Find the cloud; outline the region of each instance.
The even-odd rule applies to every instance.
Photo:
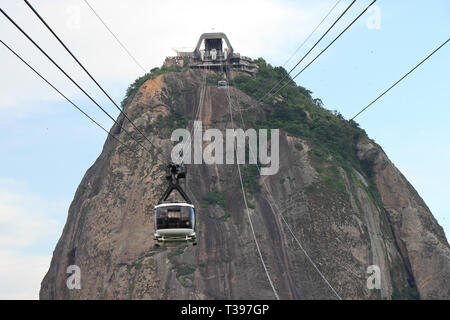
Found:
[[[57,233],[59,225],[58,221],[50,216],[53,210],[64,210],[61,204],[50,203],[35,194],[23,189],[23,185],[15,182],[0,180],[0,247],[20,247],[29,246],[36,243],[39,239]],[[16,191],[21,187],[22,191]],[[12,187],[14,191],[10,191]]]
[[[25,183],[9,179],[0,179],[0,299],[33,299],[38,298],[38,293],[41,281],[49,267],[51,256],[51,248],[55,246],[57,238],[62,227],[61,222],[56,219],[67,211],[66,207],[62,202],[50,201],[35,193],[31,192]]]
[[[12,194],[8,192],[0,191],[0,225],[2,228],[2,232],[0,235],[0,246],[12,246],[19,247],[31,245],[41,238],[55,231],[58,225],[57,221],[50,219],[42,219],[36,209],[36,199],[32,199],[21,195]]]
[[[322,18],[335,1],[319,1],[288,2],[262,0],[197,1],[148,1],[136,0],[111,2],[107,0],[90,0],[91,4],[132,53],[148,70],[161,65],[165,57],[174,53],[170,48],[195,45],[201,33],[214,30],[226,32],[236,52],[253,57],[277,57],[279,63],[284,62]],[[0,179],[0,299],[36,298],[40,283],[50,263],[50,254],[55,245],[67,211],[67,203],[53,200],[30,189],[27,184],[11,180]],[[31,3],[81,61],[112,96],[123,96],[128,85],[142,73],[83,2],[79,0],[56,1],[42,0]],[[14,128],[19,130],[23,122],[15,121],[17,116],[24,117],[31,114],[50,112],[62,98],[0,45],[0,60],[2,64],[0,75],[0,111],[6,111],[3,116],[13,119]],[[103,96],[82,71],[22,1],[2,0],[2,8],[66,70],[78,82],[97,99]],[[83,95],[55,67],[3,17],[0,21],[0,33],[3,41],[10,45],[64,93],[76,102]],[[37,124],[46,123],[41,119],[36,119]]]
[[[49,267],[51,256],[49,255],[28,255],[15,251],[0,249],[0,299],[38,299],[38,295],[41,281],[44,275],[47,271]]]
[[[165,57],[174,54],[172,47],[195,46],[201,33],[214,30],[226,32],[235,50],[245,55],[256,57],[273,55],[287,58],[298,45],[314,27],[332,2],[307,1],[301,4],[262,0],[252,0],[248,1],[230,0],[226,2],[184,1],[145,1],[135,0],[117,2],[112,6],[108,0],[91,0],[90,3],[119,38],[147,70],[161,65]],[[122,83],[124,93],[127,85],[143,73],[120,47],[82,0],[54,1],[37,1],[32,4],[87,68],[108,89],[109,83]],[[0,47],[0,59],[5,62],[0,77],[0,109],[13,109],[26,103],[38,100],[59,100],[59,96],[5,49]],[[88,78],[24,3],[10,0],[6,0],[2,6],[9,15],[27,32],[71,75],[91,92],[100,94]],[[18,31],[5,19],[0,19],[0,30],[3,40],[17,51],[68,96],[72,98],[81,96],[80,92]]]

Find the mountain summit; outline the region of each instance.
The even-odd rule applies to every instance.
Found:
[[[268,274],[280,299],[449,299],[449,274],[450,248],[443,231],[420,196],[377,144],[353,121],[348,122],[337,112],[324,109],[319,99],[313,99],[310,92],[292,81],[276,94],[257,102],[269,89],[287,74],[283,68],[274,68],[263,60],[240,59],[236,68],[225,68],[194,64],[197,58],[179,55],[178,59],[168,59],[163,67],[154,69],[131,85],[122,104],[123,110],[133,122],[152,142],[152,147],[121,114],[117,122],[154,153],[149,154],[115,124],[110,132],[138,153],[134,153],[108,136],[100,155],[84,176],[75,194],[62,235],[54,251],[50,268],[41,284],[40,299],[275,299],[274,293],[268,280]],[[194,120],[202,121],[203,129],[217,128],[225,135],[225,130],[232,127],[230,110],[235,128],[280,128],[279,144],[280,164],[277,174],[262,176],[255,164],[241,164],[241,170],[249,211],[247,216],[237,164],[188,164],[185,189],[197,209],[198,246],[180,244],[157,246],[154,237],[154,207],[165,188],[165,163],[157,156],[158,150],[169,158],[173,145],[170,135],[177,128],[192,129]],[[81,289],[68,289],[69,265],[79,266]],[[380,270],[379,288],[368,289],[368,268]],[[257,251],[248,216],[250,216],[261,255]],[[217,86],[219,80],[226,80],[229,87],[223,88]],[[266,265],[267,274],[261,262],[261,256]]]

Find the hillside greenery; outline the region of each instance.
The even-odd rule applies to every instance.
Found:
[[[357,156],[357,143],[362,138],[368,138],[365,132],[355,121],[346,121],[339,112],[325,109],[320,99],[313,99],[312,92],[298,85],[288,76],[283,82],[288,84],[272,97],[268,95],[263,97],[270,89],[286,76],[287,72],[283,67],[273,67],[261,58],[254,61],[260,69],[255,76],[241,75],[234,78],[233,85],[258,101],[263,96],[262,105],[267,114],[266,120],[252,119],[249,113],[244,114],[247,122],[256,129],[261,128],[278,128],[286,131],[289,135],[301,138],[307,141],[313,149],[309,153],[319,163],[331,158],[346,170],[353,167],[365,173],[370,177],[369,164],[361,164]],[[340,185],[335,187],[340,189]]]
[[[231,84],[255,99],[264,98],[260,105],[266,112],[267,116],[265,120],[252,118],[251,112],[244,112],[244,118],[249,125],[256,129],[263,128],[271,129],[278,128],[283,130],[292,136],[301,138],[307,141],[311,147],[310,155],[316,165],[320,166],[331,159],[333,166],[337,165],[349,172],[352,167],[366,174],[368,178],[372,177],[372,164],[360,161],[357,156],[357,144],[360,139],[369,139],[364,131],[355,121],[346,121],[338,111],[324,108],[321,99],[313,99],[312,92],[294,82],[283,67],[273,67],[260,57],[254,61],[259,67],[258,73],[254,76],[242,74],[235,77]],[[159,68],[154,68],[148,73],[137,79],[128,87],[125,97],[122,102],[122,107],[131,102],[140,87],[146,80],[177,70],[163,66]],[[184,127],[189,119],[175,108],[174,113],[170,115],[159,119],[158,129],[164,128]],[[250,189],[252,193],[258,193],[256,168],[249,167],[244,170],[245,182]],[[285,76],[283,83],[287,83],[274,96],[264,95]],[[172,101],[167,101],[168,105],[177,106],[179,103],[181,92],[173,92]],[[331,176],[336,176],[335,168],[333,167],[324,174],[325,183],[331,183]],[[210,75],[208,81],[215,84],[217,79]],[[337,190],[342,190],[342,184],[333,185]]]
[[[261,187],[259,183],[259,179],[260,173],[257,165],[255,164],[248,164],[250,165],[243,166],[242,169],[242,175],[243,183],[245,190],[251,194],[256,194],[260,192],[261,188]]]
[[[209,192],[209,193],[205,195],[201,203],[201,206],[204,207],[210,206],[217,205],[221,207],[225,210],[226,210],[227,206],[226,198],[224,194],[218,190],[214,190]]]
[[[169,73],[175,71],[175,69],[167,67],[163,65],[161,68],[156,67],[156,68],[151,69],[149,73],[147,73],[142,76],[138,78],[127,88],[125,96],[121,103],[122,110],[127,104],[129,104],[130,103],[136,94],[138,90],[147,80],[152,79],[162,74]]]
[[[420,295],[416,287],[405,287],[400,290],[395,286],[394,285],[392,296],[391,295],[392,300],[418,300],[420,299]]]

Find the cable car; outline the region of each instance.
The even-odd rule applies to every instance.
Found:
[[[219,81],[218,82],[218,88],[226,88],[227,86],[227,81],[225,80],[221,80]]]
[[[190,199],[180,185],[180,180],[186,178],[186,168],[182,165],[172,163],[167,166],[167,171],[166,178],[170,184],[154,208],[154,239],[159,243],[163,243],[171,241],[183,241],[193,243],[193,245],[197,245],[197,239],[195,229],[196,222],[195,215],[195,208]],[[166,202],[173,190],[177,190],[184,200],[181,202]]]

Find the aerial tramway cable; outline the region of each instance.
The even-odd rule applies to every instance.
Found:
[[[260,98],[257,102],[259,102],[265,98],[268,95],[293,72],[293,71],[309,54],[320,42],[337,23],[346,13],[353,5],[356,1],[357,0],[353,0],[334,22],[319,39],[315,43],[305,55],[294,65],[289,72],[282,77],[282,79],[277,82],[265,95]]]
[[[206,84],[206,72],[204,72],[200,92],[199,102],[196,111],[191,129],[190,134],[186,140],[182,147],[182,155],[179,155],[175,163],[179,163],[182,164],[184,160],[186,153],[187,152],[185,152],[187,148],[191,148],[191,145],[192,137],[194,137],[197,131],[197,129],[195,126],[195,122],[198,117],[201,113],[202,107],[204,103],[205,90]],[[191,157],[192,159],[192,154]]]
[[[66,100],[91,121],[110,136],[117,141],[123,146],[127,148],[134,153],[140,158],[145,159],[143,156],[138,154],[136,150],[132,149],[131,146],[125,144],[118,138],[112,134],[95,120],[90,116],[88,114],[65,95],[51,83],[40,73],[34,68],[17,53],[4,42],[0,38],[0,42],[20,60],[29,68],[51,87]]]
[[[353,120],[371,106],[388,92],[413,72],[421,65],[450,41],[450,38],[449,38],[425,58],[409,71],[402,77],[387,89],[378,96],[371,102],[350,119],[349,122]]]
[[[65,44],[54,31],[28,1],[24,0],[27,5],[52,34],[57,40],[71,56],[89,77],[106,96],[114,105],[119,112],[128,120],[137,132],[141,135],[157,150],[159,150],[148,137],[141,131],[121,108],[117,104],[103,88],[98,82],[79,60]]]
[[[84,0],[84,1],[90,9],[109,32],[115,39],[128,55],[143,72],[145,73],[147,72],[145,69],[131,53],[126,47],[113,32],[104,21],[97,12],[89,3],[87,0]]]
[[[298,245],[309,261],[324,281],[330,288],[333,293],[338,299],[342,299],[317,266],[303,247],[298,239],[293,232],[291,227],[289,225],[279,209],[276,204],[265,181],[264,182],[265,187],[273,202],[273,205],[277,207],[277,211],[291,234]],[[374,0],[371,4],[364,9],[335,39],[328,45],[303,69],[291,79],[288,80],[283,86],[278,89],[275,93],[271,94],[272,96],[277,93],[293,80],[315,61],[320,55],[324,52],[344,33],[348,30],[350,26],[354,24],[376,1]],[[272,206],[269,200],[269,203],[273,211],[275,211]],[[257,164],[259,172],[260,170],[259,164]],[[255,103],[257,104],[262,98],[261,98]],[[241,115],[241,119],[243,122],[242,113]],[[267,94],[267,92],[263,97],[264,98]],[[252,156],[255,157],[254,153]]]
[[[129,136],[133,140],[145,150],[150,154],[157,158],[159,154],[166,159],[169,159],[160,152],[154,152],[148,149],[129,132],[116,120],[94,99],[69,75],[67,73],[62,67],[58,64],[31,38],[12,18],[8,16],[4,10],[0,8],[0,12],[25,36],[28,40],[46,56],[46,58],[50,60],[69,80],[100,109],[104,113]],[[158,149],[152,142],[152,146],[158,151]]]
[[[286,65],[295,55],[307,42],[311,37],[318,29],[323,23],[331,13],[338,5],[342,0],[338,0],[334,5],[328,12],[324,18],[321,21],[309,35],[301,44],[284,63],[283,66],[284,68]]]
[[[273,93],[272,92],[271,96],[275,96],[281,90],[289,84],[302,73],[318,58],[338,39],[363,15],[376,1],[377,0],[373,0],[352,22],[336,37],[317,55],[300,71],[291,79],[289,79],[285,82],[283,86],[282,86]]]
[[[263,183],[266,190],[271,199],[267,199],[270,206],[273,212],[278,212],[279,215],[297,244],[308,260],[318,273],[334,294],[339,300],[343,300],[340,296],[336,291],[317,266],[313,261],[298,239],[293,232],[292,229],[285,218],[275,201],[275,200],[271,192],[266,183],[265,179],[263,179]],[[251,156],[253,157],[253,161],[255,162],[259,172],[261,172],[260,166],[256,160],[256,156],[251,149]],[[241,111],[239,111],[240,117],[244,132],[245,130],[245,123]]]
[[[249,211],[248,205],[241,172],[239,163],[236,160],[240,182],[240,186],[241,188],[247,215],[249,222],[253,238],[255,242],[259,257],[263,266],[265,272],[270,285],[276,299],[279,300],[279,296],[275,288],[269,273],[266,265],[256,236],[251,217]],[[233,130],[234,130],[234,125],[233,116],[230,97],[228,85],[226,89],[227,90],[226,94],[227,96],[230,114],[230,117]],[[236,143],[232,143],[234,144],[235,153],[237,154]]]
[[[281,84],[282,80],[287,78],[290,74],[300,63],[307,55],[311,52],[315,45],[317,45],[320,40],[316,42],[316,43],[303,57],[290,71],[267,92],[258,99],[255,103],[250,106],[246,108],[242,108],[239,110],[243,111],[251,109],[258,107],[259,102],[261,102],[267,95],[274,96],[289,84],[293,82],[293,80],[306,70],[315,60],[327,50],[330,46],[358,20],[377,0],[373,0],[345,29],[329,44],[305,67],[298,73],[292,78],[287,79],[283,85],[274,92],[272,92],[277,86]],[[326,32],[320,39],[322,39],[325,35],[337,22],[345,13],[354,2],[354,0]]]
[[[185,149],[190,146],[191,136],[196,133],[195,121],[200,113],[204,97],[206,81],[206,72],[204,72],[201,84],[200,91],[199,103],[195,112],[193,124],[190,133],[191,135],[186,140],[182,146],[181,152],[176,160],[168,164],[166,178],[169,183],[167,188],[154,208],[155,214],[155,226],[154,239],[158,243],[169,241],[180,241],[192,242],[193,245],[197,245],[196,222],[196,216],[194,204],[187,194],[180,185],[180,179],[186,180],[187,176],[187,171],[183,162],[186,154]],[[168,197],[174,189],[185,199],[181,202],[168,201]]]
[[[186,154],[185,149],[190,147],[191,136],[196,133],[195,121],[200,113],[202,108],[206,82],[206,72],[204,72],[200,90],[199,103],[195,112],[194,121],[190,133],[191,134],[182,145],[181,153],[175,161],[169,163],[167,167],[168,171],[166,178],[169,182],[168,187],[154,208],[155,212],[155,229],[154,238],[158,244],[161,242],[182,240],[197,245],[196,222],[196,216],[194,204],[187,194],[183,189],[180,184],[181,179],[187,180],[187,171],[183,162]],[[173,190],[177,190],[184,200],[183,202],[168,202],[167,199]]]
[[[0,12],[24,35],[25,35],[28,40],[36,47],[65,75],[72,83],[76,85],[79,90],[84,94],[104,113],[117,125],[130,137],[139,145],[144,149],[151,154],[154,153],[148,149],[131,135],[128,131],[126,131],[124,127],[116,120],[103,108],[91,96],[71,77],[38,45],[15,21],[4,12],[4,10],[0,8]]]

